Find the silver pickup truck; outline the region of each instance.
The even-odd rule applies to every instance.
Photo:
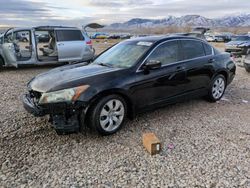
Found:
[[[50,64],[72,62],[80,62],[87,61],[91,60],[94,56],[95,51],[92,46],[92,42],[86,33],[77,28],[73,27],[51,26],[39,26],[41,27],[23,28],[13,28],[9,29],[4,33],[0,35],[0,67],[17,67],[20,65],[37,65]]]

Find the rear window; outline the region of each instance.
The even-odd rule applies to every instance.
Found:
[[[207,55],[212,55],[212,47],[209,45],[205,43],[203,43],[204,48],[206,56]]]
[[[185,59],[191,59],[205,56],[205,53],[202,42],[191,40],[185,40],[181,41],[182,45],[183,57]]]
[[[58,30],[56,31],[57,37],[57,41],[80,41],[84,40],[84,38],[80,30]]]

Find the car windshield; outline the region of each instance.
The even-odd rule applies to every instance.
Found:
[[[249,41],[250,39],[250,37],[248,36],[237,36],[239,37],[232,38],[232,41]]]
[[[142,56],[150,47],[150,46],[154,43],[150,42],[126,41],[128,42],[123,42],[116,45],[111,48],[99,56],[93,63],[94,64],[100,64],[100,65],[113,67],[126,68],[132,67]]]

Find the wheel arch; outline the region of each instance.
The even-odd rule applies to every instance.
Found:
[[[226,83],[228,83],[228,79],[229,75],[227,71],[225,70],[220,70],[214,75],[216,76],[220,74],[224,76],[226,80]]]
[[[101,92],[96,95],[90,100],[89,107],[86,114],[88,114],[90,110],[90,108],[94,105],[101,99],[106,96],[113,95],[117,95],[123,98],[125,101],[127,105],[127,109],[128,111],[127,113],[129,118],[132,119],[135,117],[135,113],[134,104],[130,97],[121,89],[109,89],[111,90],[106,90]]]

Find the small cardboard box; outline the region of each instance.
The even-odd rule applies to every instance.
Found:
[[[161,144],[159,140],[155,135],[154,133],[147,133],[143,134],[143,144],[144,146],[151,155],[153,155],[158,154],[161,150]]]

